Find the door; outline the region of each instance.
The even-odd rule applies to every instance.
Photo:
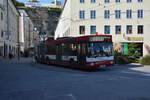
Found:
[[[86,44],[85,43],[81,43],[79,44],[78,45],[78,65],[84,67],[86,66]]]
[[[60,65],[62,61],[62,49],[61,44],[58,44],[56,47],[56,64],[59,64]]]

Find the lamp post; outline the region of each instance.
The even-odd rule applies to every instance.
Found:
[[[7,14],[6,12],[7,15],[6,20],[7,18],[6,25],[7,29],[6,33],[7,35],[6,40],[10,39],[9,38],[9,9],[8,0],[6,2],[7,6],[6,4],[6,10]],[[6,57],[8,52],[7,51],[6,45],[7,46],[5,42],[4,43],[4,57]]]
[[[18,19],[17,28],[18,26],[18,38],[17,36],[18,40],[18,62],[20,59],[20,41],[19,37],[20,39],[19,27],[19,15],[17,19]]]
[[[33,38],[33,44],[35,44],[35,38],[36,40],[35,35],[36,33],[37,35],[37,28],[35,26],[34,28],[33,31],[34,29]]]

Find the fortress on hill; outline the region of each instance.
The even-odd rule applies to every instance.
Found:
[[[26,2],[25,1],[25,6],[28,7],[33,7],[31,8],[36,7],[44,7],[57,8],[62,8],[63,6],[62,7],[62,2],[60,1],[54,0],[53,2],[49,3],[41,3],[37,0],[30,0]]]

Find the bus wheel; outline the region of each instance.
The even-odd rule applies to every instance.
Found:
[[[75,63],[73,59],[70,59],[70,68],[75,68]]]

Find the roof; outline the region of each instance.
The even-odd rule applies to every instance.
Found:
[[[14,1],[12,0],[10,0],[14,6],[20,17],[20,13],[15,5]]]

